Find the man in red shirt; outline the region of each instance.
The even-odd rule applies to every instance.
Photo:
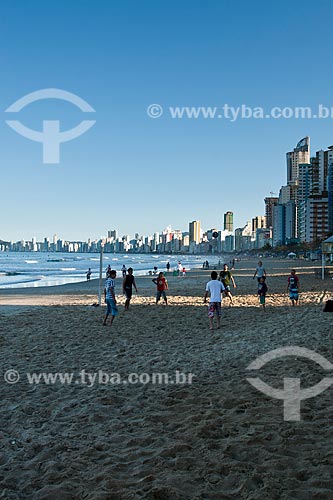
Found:
[[[159,272],[158,277],[152,280],[157,286],[156,303],[157,305],[161,297],[162,296],[164,300],[166,305],[167,305],[167,299],[166,292],[165,292],[168,288],[167,280],[164,276],[163,272]]]

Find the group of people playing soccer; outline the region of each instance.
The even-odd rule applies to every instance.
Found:
[[[209,295],[210,297],[208,314],[210,325],[210,329],[213,330],[213,319],[215,314],[217,321],[217,328],[220,328],[221,307],[222,301],[221,297],[228,297],[232,306],[233,302],[233,298],[231,292],[231,283],[235,289],[236,285],[232,275],[228,268],[227,264],[224,264],[224,269],[221,271],[219,277],[217,271],[212,271],[211,275],[211,279],[207,284],[204,299],[205,304]],[[253,276],[253,280],[257,277],[258,288],[257,289],[257,293],[260,303],[265,311],[266,305],[266,296],[268,289],[266,282],[266,271],[261,260],[259,261]],[[287,292],[289,292],[289,297],[293,306],[297,305],[299,300],[300,282],[295,269],[292,269],[287,282]]]
[[[211,280],[207,283],[204,298],[204,304],[209,299],[208,313],[210,329],[213,330],[213,319],[216,315],[218,330],[220,326],[222,298],[226,296],[229,300],[229,306],[233,305],[233,297],[231,291],[231,285],[236,289],[236,284],[227,264],[224,264],[222,271],[218,274],[215,270],[211,272]],[[106,281],[104,289],[104,294],[106,306],[106,311],[103,322],[104,327],[107,323],[107,319],[111,314],[110,325],[112,325],[114,319],[118,312],[117,303],[115,293],[115,285],[116,271],[108,267],[106,271]],[[261,260],[259,261],[254,273],[253,279],[257,278],[258,287],[257,293],[260,303],[265,311],[266,305],[266,297],[268,289],[266,282],[266,271]],[[138,291],[131,266],[123,277],[122,289],[123,293],[126,297],[125,304],[125,312],[129,309],[133,288]],[[289,293],[289,297],[293,306],[298,305],[300,286],[299,279],[294,268],[288,277],[287,290]],[[168,304],[167,295],[168,283],[162,271],[152,281],[157,286],[156,299],[156,306],[162,297],[166,306]]]

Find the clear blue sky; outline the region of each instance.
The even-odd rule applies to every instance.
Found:
[[[132,0],[2,0],[0,8],[1,112],[0,128],[1,156],[0,239],[41,238],[55,234],[68,239],[83,239],[104,236],[107,230],[115,228],[122,234],[149,234],[170,224],[176,229],[188,230],[188,221],[199,219],[204,228],[221,227],[224,211],[234,211],[236,228],[257,215],[264,214],[263,198],[286,182],[285,154],[305,135],[310,135],[312,153],[333,144],[332,120],[239,120],[233,123],[226,120],[174,120],[166,113],[159,119],[150,119],[145,110],[150,103],[160,103],[165,109],[171,106],[239,106],[244,103],[251,106],[333,106],[332,42],[329,22],[333,14],[333,3],[329,0],[236,1],[226,0]],[[22,138],[5,124],[5,119],[19,119],[26,126],[41,130],[43,119],[59,119],[63,130],[71,128],[83,119],[96,118],[96,125],[83,136],[61,145],[61,162],[57,165],[43,165],[42,160],[42,144]],[[53,100],[32,103],[14,117],[5,112],[7,107],[24,95],[37,90],[52,87],[73,92],[87,101],[96,111],[95,116],[83,114],[71,104]]]

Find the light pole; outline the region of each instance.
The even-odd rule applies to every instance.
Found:
[[[101,306],[102,288],[103,283],[102,279],[103,267],[103,251],[104,247],[103,243],[101,243],[100,252],[100,261],[99,280],[99,289],[98,302],[99,306]]]

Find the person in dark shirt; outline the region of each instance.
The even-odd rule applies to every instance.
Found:
[[[266,284],[265,281],[265,277],[261,277],[259,282],[258,285],[258,292],[257,292],[260,302],[260,303],[263,307],[263,308],[265,312],[265,300],[268,289]]]
[[[300,284],[299,279],[294,268],[293,270],[292,268],[290,276],[289,275],[288,280],[287,291],[289,291],[289,297],[291,301],[293,306],[298,305],[299,296]]]
[[[229,298],[230,302],[230,305],[234,304],[233,303],[233,297],[231,293],[231,283],[235,289],[236,285],[233,277],[231,272],[228,269],[228,265],[224,263],[224,267],[222,271],[220,272],[219,279],[223,284],[225,288],[225,293],[224,291],[225,296]]]
[[[127,271],[128,274],[124,277],[123,284],[123,292],[126,296],[125,307],[125,311],[129,309],[130,302],[132,295],[132,289],[133,285],[134,287],[137,293],[138,292],[137,288],[133,274],[133,270],[130,266]]]

